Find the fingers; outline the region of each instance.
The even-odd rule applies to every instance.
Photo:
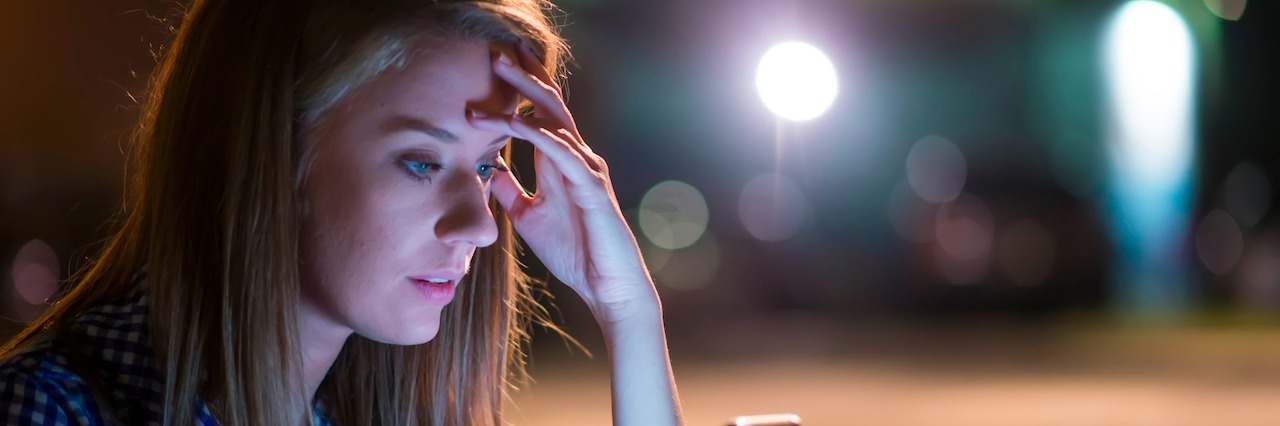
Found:
[[[574,140],[568,132],[561,128],[557,132],[544,127],[549,123],[544,120],[515,116],[490,116],[477,111],[472,111],[467,117],[471,124],[477,128],[501,133],[529,141],[571,182],[577,185],[598,186],[603,183],[603,162],[594,154],[580,152],[573,145]]]
[[[561,90],[550,78],[540,64],[536,64],[536,58],[525,47],[518,48],[521,63],[533,62],[537,65],[518,65],[514,59],[505,52],[500,51],[494,64],[494,73],[511,85],[523,96],[530,100],[535,107],[535,117],[553,119],[561,123],[561,127],[568,129],[576,129],[576,125],[561,96]],[[540,72],[541,76],[531,74]],[[571,132],[577,137],[576,130]]]
[[[493,196],[508,213],[511,217],[518,217],[530,203],[532,199],[527,193],[522,186],[511,172],[498,173],[494,178],[491,188]]]
[[[536,79],[555,89],[559,93],[563,94],[561,89],[544,64],[527,42],[522,41],[517,43],[515,51],[518,59],[520,67],[532,74]]]
[[[515,51],[516,59],[512,59],[507,51],[499,51],[494,66],[495,73],[508,82],[535,105],[534,117],[556,120],[560,125],[544,125],[565,139],[584,158],[594,171],[604,171],[604,163],[585,142],[578,131],[572,115],[568,110],[563,100],[561,90],[537,56],[526,42],[517,43]]]
[[[553,161],[540,150],[535,148],[534,151],[534,167],[538,194],[537,199],[544,200],[549,198],[558,199],[566,199],[568,192],[566,187],[567,183],[565,178]]]

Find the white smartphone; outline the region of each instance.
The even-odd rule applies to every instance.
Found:
[[[761,415],[739,416],[730,421],[726,426],[801,426],[801,419],[798,415],[789,413],[782,414],[769,414]]]

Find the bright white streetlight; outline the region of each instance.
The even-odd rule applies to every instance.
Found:
[[[1110,160],[1110,217],[1119,257],[1115,278],[1120,303],[1140,314],[1176,312],[1185,307],[1192,294],[1182,248],[1186,246],[1194,191],[1195,79],[1195,47],[1189,28],[1178,13],[1165,4],[1148,0],[1136,0],[1123,4],[1106,29],[1103,61],[1110,106],[1106,129]]]
[[[805,121],[813,119],[824,113],[834,101],[838,92],[836,71],[830,59],[820,50],[812,45],[800,42],[786,42],[774,46],[764,54],[757,69],[756,82],[757,89],[763,103],[774,113],[782,118],[793,121]]]
[[[1147,0],[1140,0],[1125,4],[1113,19],[1106,35],[1105,61],[1113,115],[1110,139],[1115,153],[1125,169],[1144,185],[1163,185],[1177,180],[1190,169],[1192,156],[1191,128],[1193,123],[1191,98],[1193,89],[1194,49],[1189,29],[1176,12],[1164,4]]]

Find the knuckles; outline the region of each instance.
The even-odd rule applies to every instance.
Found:
[[[546,94],[562,101],[562,91],[558,86],[544,82],[536,79],[538,85]]]

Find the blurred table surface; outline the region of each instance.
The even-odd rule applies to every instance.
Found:
[[[1280,425],[1280,327],[1251,325],[1121,325],[1107,321],[1061,321],[1021,326],[1005,319],[988,322],[841,323],[803,316],[794,318],[760,318],[680,328],[672,337],[673,362],[688,425],[722,425],[736,415],[790,412],[799,414],[808,425]],[[516,425],[610,424],[610,402],[607,363],[598,345],[592,360],[557,343],[537,345],[530,371],[535,381],[516,394],[508,418]]]

